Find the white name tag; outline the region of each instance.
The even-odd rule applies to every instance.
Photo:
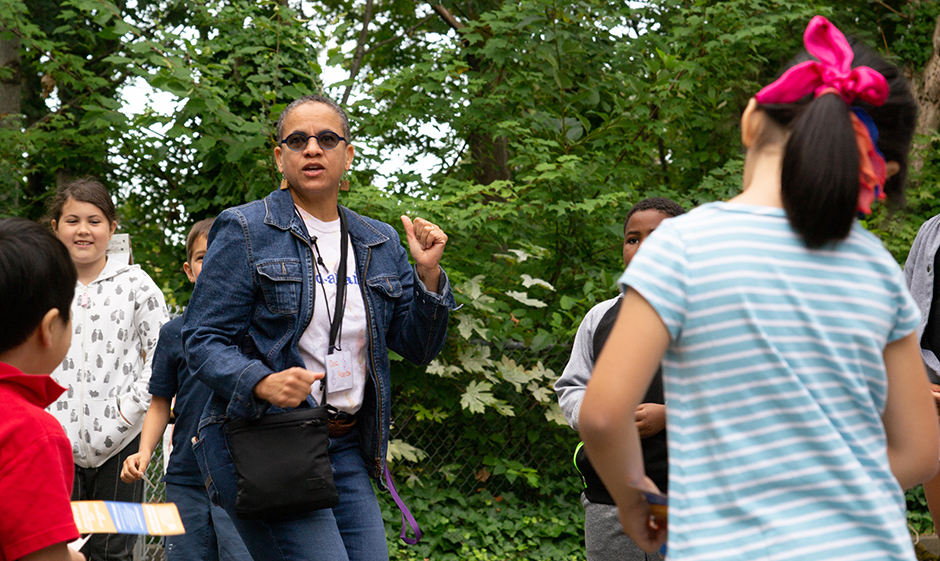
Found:
[[[328,380],[328,388],[331,393],[351,390],[354,386],[352,370],[352,363],[349,351],[337,351],[326,356],[326,365]]]

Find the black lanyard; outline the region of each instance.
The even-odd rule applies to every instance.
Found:
[[[324,284],[320,283],[323,290],[324,301],[330,325],[329,345],[328,356],[337,349],[337,338],[341,330],[346,298],[346,288],[347,280],[346,276],[349,240],[346,217],[343,208],[337,206],[340,222],[340,260],[337,272],[337,283],[334,313],[330,316]],[[315,259],[315,269],[317,263],[327,269],[317,245],[317,236],[311,236],[312,249],[316,252]],[[324,405],[326,400],[328,373],[325,373],[322,383],[324,395]],[[330,270],[326,270],[327,275]],[[328,360],[325,356],[324,360]]]
[[[330,324],[329,354],[333,353],[337,347],[336,343],[338,334],[341,329],[345,305],[347,282],[346,272],[347,268],[348,244],[348,229],[345,214],[342,208],[338,207],[338,211],[340,219],[341,232],[340,251],[340,260],[337,272],[337,283],[333,318],[330,318]]]

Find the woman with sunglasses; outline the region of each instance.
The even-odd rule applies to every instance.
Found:
[[[381,487],[389,434],[390,386],[389,349],[418,364],[428,364],[444,344],[449,311],[456,307],[447,278],[439,264],[448,237],[429,220],[401,218],[415,265],[412,269],[394,228],[337,205],[342,174],[350,168],[354,154],[347,115],[336,103],[322,96],[305,96],[288,105],[279,118],[274,156],[283,177],[280,188],[261,200],[223,211],[211,229],[203,271],[186,312],[184,335],[187,357],[195,375],[215,391],[205,412],[194,447],[210,492],[230,514],[255,560],[388,560],[387,538],[371,479]],[[322,400],[324,376],[331,410],[329,456],[340,504],[295,515],[243,520],[236,515],[236,474],[223,424],[229,419],[253,419]]]

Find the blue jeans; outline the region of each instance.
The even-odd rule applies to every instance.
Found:
[[[227,513],[220,507],[210,501],[205,487],[176,484],[167,481],[165,485],[167,502],[175,503],[186,531],[183,535],[170,536],[166,537],[166,561],[253,561]]]
[[[235,515],[236,474],[229,450],[228,440],[221,424],[211,423],[200,428],[198,441],[194,446],[197,460],[203,473],[210,498],[221,505],[229,515],[255,561],[388,561],[388,549],[383,520],[366,466],[360,454],[358,430],[354,428],[346,435],[329,441],[329,454],[340,503],[334,508],[311,511],[293,518],[273,520],[241,520]]]

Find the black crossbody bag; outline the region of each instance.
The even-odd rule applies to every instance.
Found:
[[[339,501],[328,453],[330,408],[327,404],[327,375],[322,379],[323,397],[319,407],[301,406],[288,412],[265,415],[256,420],[229,420],[224,424],[237,477],[236,514],[241,519],[263,519],[286,518],[314,510],[335,507]],[[330,331],[330,354],[334,350],[337,335],[342,321],[345,300],[346,282],[337,282],[335,311]],[[348,249],[348,231],[344,211],[339,209],[341,228],[340,269],[345,277]]]

